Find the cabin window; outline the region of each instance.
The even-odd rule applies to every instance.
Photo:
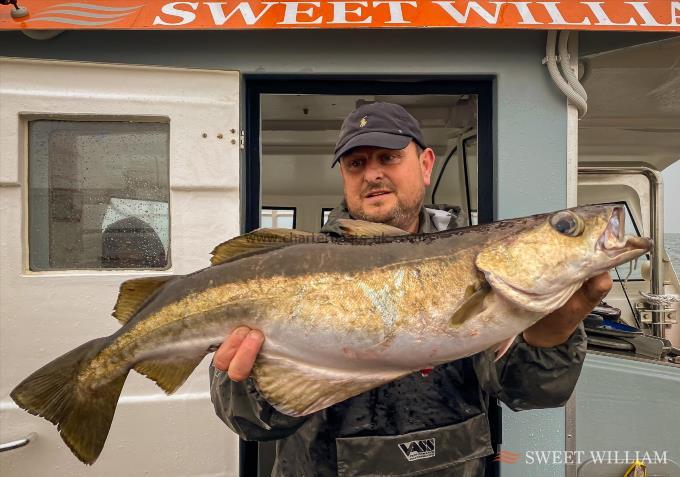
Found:
[[[454,204],[460,207],[463,217],[459,222],[465,225],[478,225],[478,177],[477,154],[477,135],[469,133],[453,144],[444,156],[441,165],[435,175],[435,180],[431,195],[431,204]]]
[[[331,211],[334,209],[332,208],[327,208],[323,207],[321,211],[321,227],[323,227],[329,219]]]
[[[466,180],[466,191],[467,207],[469,212],[468,223],[471,225],[478,225],[478,194],[477,190],[478,186],[477,135],[463,140],[463,149],[464,153],[463,162],[465,168]]]
[[[266,206],[262,208],[261,215],[261,227],[266,228],[275,228],[294,229],[296,224],[296,208],[272,207]]]
[[[343,121],[349,113],[361,105],[384,101],[402,105],[420,124],[426,144],[431,147],[437,157],[431,182],[425,190],[424,204],[455,215],[459,226],[491,221],[492,173],[490,119],[490,92],[482,83],[426,82],[421,84],[355,83],[327,81],[278,84],[254,80],[248,88],[247,103],[249,114],[246,172],[249,201],[244,226],[246,231],[270,224],[266,204],[284,207],[288,204],[295,204],[298,212],[295,228],[308,231],[318,231],[327,221],[327,210],[343,201],[343,186],[339,167],[331,168],[334,149]],[[258,170],[250,172],[250,166],[256,164]]]
[[[166,269],[169,265],[169,124],[160,122],[87,121],[41,119],[28,122],[28,208],[29,267],[34,271],[78,269]]]

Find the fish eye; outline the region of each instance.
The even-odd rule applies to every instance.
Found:
[[[570,211],[562,211],[553,215],[550,219],[550,223],[553,228],[561,234],[573,237],[579,236],[583,233],[584,227],[583,221],[581,217]]]

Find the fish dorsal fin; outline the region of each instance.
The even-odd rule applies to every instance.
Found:
[[[367,221],[350,219],[337,219],[340,227],[344,234],[351,237],[372,237],[389,236],[408,235],[408,232],[392,226],[380,223],[376,223]]]
[[[304,416],[318,411],[408,374],[409,370],[385,370],[372,373],[358,370],[318,368],[311,365],[287,358],[268,356],[262,352],[258,357],[252,372],[252,376],[260,393],[278,411],[291,416]]]
[[[234,238],[222,243],[214,248],[212,252],[211,265],[215,266],[240,258],[254,254],[260,253],[279,248],[296,243],[315,242],[326,242],[330,239],[325,235],[291,229],[267,228],[263,228]]]
[[[174,276],[160,276],[156,277],[150,277],[128,280],[121,284],[117,301],[112,314],[121,324],[127,323],[130,319],[141,307],[152,294],[170,280],[174,279]]]

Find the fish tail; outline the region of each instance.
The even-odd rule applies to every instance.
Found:
[[[100,454],[106,440],[121,391],[127,376],[128,371],[110,381],[93,388],[87,387],[78,378],[81,371],[109,342],[109,338],[100,338],[84,344],[47,364],[32,374],[18,385],[11,393],[12,399],[22,408],[32,414],[43,417],[56,425],[64,442],[79,459],[86,464],[92,464]]]

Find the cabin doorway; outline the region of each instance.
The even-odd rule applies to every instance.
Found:
[[[457,209],[461,227],[492,221],[494,216],[493,180],[492,78],[466,79],[436,79],[426,80],[410,78],[382,79],[351,79],[246,77],[245,128],[242,135],[244,149],[242,202],[243,208],[243,233],[259,227],[282,227],[315,232],[320,230],[332,209],[344,198],[339,168],[331,168],[334,147],[344,118],[360,104],[380,101],[400,104],[419,121],[426,141],[437,157],[430,186],[426,192],[425,203]],[[240,476],[245,477],[263,477],[271,475],[276,443],[242,442],[240,446]],[[500,442],[500,408],[493,404],[490,413],[494,446]],[[489,460],[487,476],[499,475],[498,464]]]

